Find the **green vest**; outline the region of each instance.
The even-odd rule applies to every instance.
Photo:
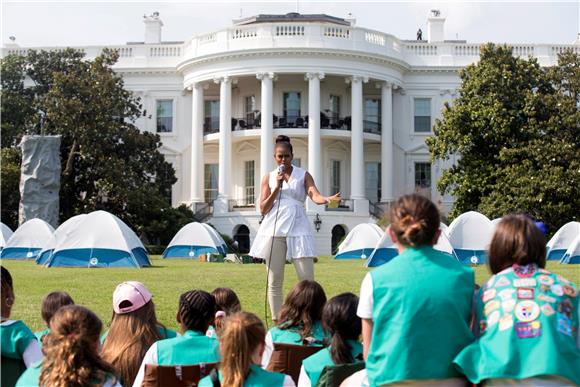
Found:
[[[191,365],[203,363],[210,363],[219,362],[219,342],[214,338],[209,338],[202,332],[188,330],[181,336],[156,342],[158,359],[158,365]]]
[[[257,365],[252,364],[250,367],[250,372],[243,385],[245,387],[271,387],[282,386],[284,382],[285,376],[284,374],[266,371]],[[207,376],[202,378],[198,386],[201,387],[212,387],[213,385],[211,380],[211,376]],[[222,382],[222,373],[218,371],[218,379]]]
[[[20,320],[10,322],[6,322],[0,325],[1,368],[1,386],[5,387],[14,386],[19,377],[26,369],[23,359],[24,352],[32,340],[36,340],[36,338],[31,330]]]
[[[159,333],[161,337],[160,340],[177,337],[178,336],[177,332],[168,328],[164,328],[164,327],[158,325],[157,328]],[[108,335],[109,331],[107,329],[100,337],[101,344],[105,344],[104,343]]]
[[[42,363],[41,361],[32,365],[26,370],[18,380],[16,387],[35,387],[39,386],[39,381],[42,369]],[[113,378],[111,375],[107,380],[113,382]]]
[[[475,384],[483,380],[499,378],[521,379],[542,376],[560,376],[580,385],[580,351],[577,347],[576,338],[578,331],[578,290],[574,284],[559,276],[533,265],[523,266],[514,266],[491,277],[480,291],[477,304],[477,320],[482,331],[480,338],[462,351],[454,361],[458,368]]]
[[[473,341],[473,336],[469,326],[474,290],[474,273],[470,268],[429,246],[423,246],[416,248],[410,247],[388,263],[370,272],[373,287],[372,338],[366,366],[371,387],[404,380],[445,379],[460,376],[453,366],[452,361],[463,348]]]
[[[275,327],[269,330],[271,335],[273,343],[278,343],[300,345],[304,345],[304,344],[300,337],[300,329],[297,327],[291,327],[286,329],[282,329],[279,327]],[[324,341],[327,336],[323,329],[320,321],[316,321],[313,325],[311,331],[310,337],[311,337],[318,341],[318,343],[308,344],[315,346],[322,346]]]
[[[330,348],[329,346],[303,360],[302,364],[306,373],[310,380],[312,387],[316,384],[324,368],[330,365],[335,365],[331,357]],[[363,348],[360,342],[352,340],[348,340],[347,343],[350,346],[353,362],[356,362],[358,357],[362,356]]]
[[[48,329],[41,330],[43,331],[35,332],[34,334],[36,337],[38,341],[40,346],[42,347],[43,342],[42,341],[43,337],[49,333],[50,333],[50,329],[46,328]]]

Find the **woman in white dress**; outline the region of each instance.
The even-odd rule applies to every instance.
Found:
[[[287,259],[292,260],[299,280],[314,280],[313,260],[316,256],[312,228],[305,211],[304,204],[307,195],[315,204],[325,204],[331,201],[340,201],[340,192],[330,197],[322,196],[318,190],[311,175],[303,169],[292,165],[293,152],[290,140],[287,136],[279,135],[276,140],[274,155],[278,168],[262,178],[261,186],[260,209],[264,217],[250,252],[251,256],[265,259],[268,271],[268,297],[273,321],[277,319],[282,304],[283,296],[284,265]]]

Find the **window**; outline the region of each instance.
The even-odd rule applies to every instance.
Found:
[[[341,161],[337,160],[331,160],[331,182],[330,186],[331,190],[331,194],[334,194],[341,191],[340,188],[341,184],[340,183]]]
[[[244,200],[245,200],[244,204],[247,205],[255,204],[255,173],[254,175],[255,169],[255,164],[254,160],[245,161],[245,196]]]
[[[420,133],[427,133],[431,132],[431,98],[414,98],[414,131]]]
[[[205,117],[204,126],[204,132],[214,132],[219,130],[219,108],[220,110],[219,100],[207,100],[204,104]]]
[[[255,117],[254,116],[256,109],[256,99],[254,95],[249,96],[245,97],[245,120],[249,123],[253,123]]]
[[[365,172],[366,180],[365,186],[366,192],[366,196],[368,200],[372,202],[376,202],[380,201],[381,197],[381,163],[377,162],[367,162],[366,165],[366,174]]]
[[[300,168],[301,166],[301,159],[299,158],[294,158],[291,163],[292,165]]]
[[[283,108],[284,110],[283,115],[287,125],[293,126],[297,118],[301,116],[301,94],[298,92],[287,92],[283,94]],[[284,124],[280,123],[280,127]]]
[[[417,191],[421,190],[425,190],[430,192],[431,188],[431,163],[425,162],[415,162],[415,190]]]
[[[205,164],[204,167],[205,182],[204,193],[204,198],[206,203],[211,203],[217,198],[218,194],[218,181],[219,175],[218,163],[214,164]]]
[[[334,95],[330,95],[329,105],[329,109],[328,111],[329,115],[330,125],[335,127],[339,124],[338,123],[340,116],[340,96]]]
[[[381,133],[381,100],[374,98],[366,98],[364,105],[364,114],[363,129],[368,132],[375,133]]]
[[[157,124],[156,129],[158,133],[169,133],[173,131],[173,100],[157,100],[156,113]]]

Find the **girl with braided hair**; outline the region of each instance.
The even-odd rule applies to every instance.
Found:
[[[220,371],[204,378],[200,382],[199,387],[210,387],[218,385],[230,387],[291,387],[296,386],[290,376],[279,373],[270,372],[261,368],[259,364],[264,350],[265,330],[263,323],[256,315],[246,312],[237,312],[226,319],[224,330],[220,336],[220,343],[222,359],[220,366]]]
[[[100,343],[99,338],[102,327],[102,322],[93,312],[86,308],[76,305],[68,305],[62,307],[55,313],[50,322],[50,331],[45,338],[43,348],[45,355],[43,360],[27,370],[18,381],[17,386],[78,387],[90,386],[109,387],[121,387],[116,378],[114,368],[100,357],[99,353]]]
[[[216,308],[215,298],[210,294],[201,290],[193,290],[185,293],[180,296],[178,313],[176,318],[181,328],[182,335],[177,337],[158,341],[153,344],[146,353],[144,357],[134,382],[133,386],[138,387],[142,385],[146,364],[159,365],[190,365],[219,362],[219,345],[217,339],[205,336],[209,326],[213,324]]]

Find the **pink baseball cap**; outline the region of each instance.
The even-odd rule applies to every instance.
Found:
[[[113,294],[113,308],[115,313],[120,314],[130,313],[139,309],[153,299],[151,294],[148,290],[142,283],[135,281],[126,281],[117,286]]]

